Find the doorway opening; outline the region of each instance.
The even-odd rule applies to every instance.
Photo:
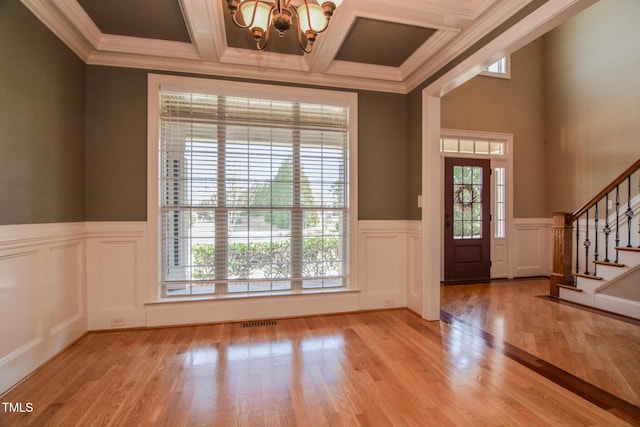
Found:
[[[442,129],[440,141],[441,164],[443,172],[442,203],[443,208],[442,217],[443,232],[441,245],[443,252],[441,271],[441,280],[445,283],[465,283],[512,277],[509,262],[509,239],[513,233],[511,232],[513,212],[512,177],[512,135],[482,132]]]

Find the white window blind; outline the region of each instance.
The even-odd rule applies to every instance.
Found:
[[[348,107],[162,90],[160,111],[161,279],[164,296],[285,291],[345,286],[348,275],[348,175]]]

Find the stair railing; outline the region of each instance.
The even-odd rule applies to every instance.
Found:
[[[559,286],[575,286],[575,276],[597,278],[597,265],[618,265],[620,247],[631,248],[640,248],[640,174],[640,158],[620,175],[583,206],[573,213],[556,212],[553,216],[553,269],[550,282],[550,295],[559,297]]]

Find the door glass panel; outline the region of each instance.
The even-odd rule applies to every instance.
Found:
[[[482,239],[482,188],[483,184],[482,179],[482,167],[468,166],[453,166],[453,239]]]

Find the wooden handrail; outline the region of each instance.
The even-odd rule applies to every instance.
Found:
[[[585,205],[574,212],[568,220],[570,223],[576,220],[599,201],[623,182],[631,175],[639,169],[640,169],[640,159],[638,159],[628,168],[613,181],[589,201]]]

